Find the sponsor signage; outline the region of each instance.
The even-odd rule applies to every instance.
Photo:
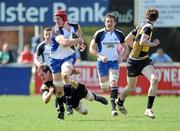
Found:
[[[134,22],[134,1],[132,0],[127,0],[123,1],[117,0],[111,0],[110,2],[110,6],[109,8],[110,12],[114,13],[115,17],[116,15],[117,21],[117,25],[122,26],[122,25],[129,26],[133,26]]]
[[[158,95],[180,95],[180,64],[176,65],[172,65],[174,64],[165,66],[160,65],[156,66],[156,68],[158,75],[159,82],[158,85]],[[95,66],[86,66],[83,65],[75,67],[82,71],[81,72],[80,75],[72,76],[73,79],[77,79],[76,80],[85,84],[89,90],[91,90],[94,92],[99,93],[103,93],[98,83],[97,71]],[[132,92],[132,95],[146,95],[148,91],[149,86],[149,82],[144,76],[140,76],[138,79],[137,86],[135,90],[135,91]],[[125,66],[121,66],[120,70],[120,74],[118,82],[119,92],[127,85],[126,78],[126,68]],[[39,80],[36,80],[36,93],[39,93],[40,89],[39,89],[41,84]]]
[[[87,1],[82,0],[78,0],[74,1],[70,0],[63,0],[59,1],[59,0],[44,1],[40,0],[31,1],[23,0],[25,1],[19,0],[11,0],[13,1],[7,0],[4,0],[0,1],[0,26],[26,25],[29,26],[39,25],[42,26],[49,26],[53,25],[53,17],[54,11],[58,9],[59,8],[61,8],[67,11],[68,15],[68,19],[71,21],[79,22],[82,26],[93,26],[102,25],[103,23],[104,16],[108,11],[109,0],[85,0]]]

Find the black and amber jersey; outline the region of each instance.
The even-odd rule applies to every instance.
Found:
[[[148,54],[149,50],[150,47],[147,45],[140,45],[140,41],[142,34],[146,34],[150,36],[149,39],[149,40],[151,39],[153,26],[151,23],[147,22],[144,22],[142,23],[135,28],[131,33],[135,36],[134,44],[133,45],[133,49],[131,50],[130,57],[136,59],[143,59],[148,58]]]
[[[44,83],[43,83],[41,87],[41,93],[45,92],[46,90],[48,93],[50,88],[54,88],[53,81],[48,81]],[[74,80],[71,80],[71,85],[73,89],[77,89],[78,87],[84,85],[82,84],[81,84]]]

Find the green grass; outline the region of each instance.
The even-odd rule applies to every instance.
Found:
[[[89,102],[84,100],[89,109],[89,113],[87,116],[83,116],[75,112],[73,116],[65,116],[65,121],[61,122],[56,119],[56,112],[54,107],[54,103],[53,99],[49,104],[44,104],[41,100],[41,96],[0,96],[0,131],[58,131],[56,130],[63,131],[179,131],[180,129],[180,112],[179,114],[180,108],[180,102],[179,97],[172,97],[165,96],[157,97],[154,106],[154,110],[156,114],[156,119],[153,120],[145,117],[144,112],[146,105],[146,97],[142,96],[134,96],[128,97],[125,104],[128,110],[128,114],[129,115],[125,116],[121,114],[117,117],[112,117],[110,110],[110,103],[106,106],[100,104],[96,102]]]

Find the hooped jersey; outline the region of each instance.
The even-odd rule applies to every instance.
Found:
[[[53,81],[48,81],[44,83],[43,83],[41,87],[41,93],[45,92],[46,90],[48,93],[50,88],[54,88]],[[71,86],[73,89],[77,89],[80,85],[83,85],[74,80],[71,80]]]
[[[132,32],[132,33],[135,37],[135,42],[134,40],[133,48],[130,53],[130,57],[133,58],[137,59],[141,58],[144,59],[148,57],[148,53],[150,48],[148,45],[140,45],[140,41],[142,34],[146,34],[150,36],[149,39],[150,40],[151,40],[153,25],[151,23],[147,22],[144,22],[142,23],[135,28]]]
[[[125,38],[123,33],[120,31],[116,29],[112,32],[106,31],[105,28],[103,28],[97,31],[96,32],[93,38],[95,39],[95,43],[97,43],[97,49],[98,53],[102,55],[106,55],[107,56],[107,60],[109,61],[113,61],[118,60],[119,55],[118,53],[118,49],[119,45],[123,43]],[[99,58],[98,60],[100,60]]]
[[[49,65],[50,59],[51,44],[49,44],[45,41],[43,41],[37,46],[36,51],[36,55],[40,57],[40,61],[43,63],[47,63],[45,64]]]
[[[79,25],[78,27],[78,24],[70,23],[68,23],[70,27],[70,31],[67,31],[65,28],[61,27],[59,28],[55,26],[52,30],[51,43],[52,41],[51,57],[57,59],[62,59],[66,58],[74,53],[74,51],[75,50],[71,49],[71,47],[63,47],[63,46],[56,42],[55,38],[59,35],[63,35],[65,39],[66,38],[72,38],[74,32],[75,33],[76,33],[78,29]]]

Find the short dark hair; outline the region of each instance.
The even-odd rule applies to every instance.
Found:
[[[51,31],[53,29],[49,28],[44,28],[44,31]]]
[[[107,17],[112,18],[116,21],[116,18],[114,14],[113,13],[109,13],[105,15],[107,16],[104,17],[104,21],[107,19],[105,18],[109,18]]]
[[[51,71],[48,65],[47,64],[43,64],[39,66],[41,67],[38,68],[38,71],[43,70],[43,72],[47,73],[49,70],[51,74]]]
[[[145,18],[151,21],[156,21],[158,19],[159,15],[159,14],[158,10],[154,7],[148,7],[150,8],[146,9],[145,14]]]

